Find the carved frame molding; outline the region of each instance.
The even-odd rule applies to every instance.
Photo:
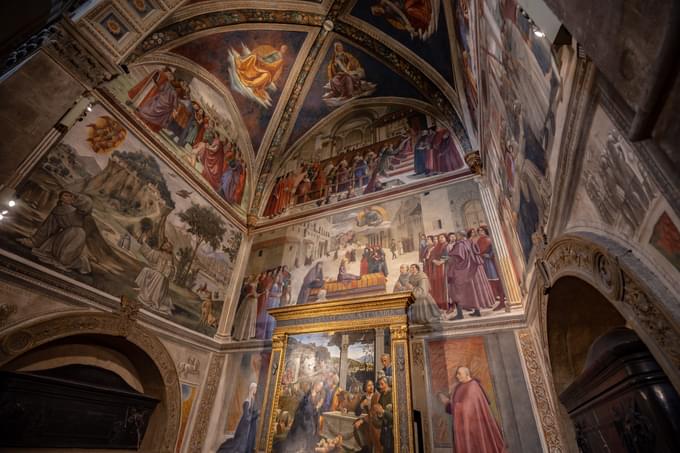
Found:
[[[136,346],[149,356],[160,373],[163,385],[162,392],[163,398],[158,408],[165,411],[164,420],[157,425],[158,433],[155,438],[163,441],[141,451],[153,451],[161,453],[170,453],[174,451],[180,424],[180,413],[181,399],[179,381],[175,364],[169,353],[157,336],[141,326],[128,316],[130,312],[123,307],[121,314],[99,313],[68,313],[26,324],[19,325],[9,329],[0,336],[0,366],[41,345],[63,338],[75,335],[93,334],[123,337]]]

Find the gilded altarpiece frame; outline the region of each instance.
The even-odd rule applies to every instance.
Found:
[[[392,407],[394,452],[405,453],[413,451],[412,403],[408,333],[408,307],[413,302],[409,292],[383,295],[270,309],[268,313],[276,319],[276,327],[273,334],[271,359],[258,438],[258,450],[273,451],[275,441],[281,443],[282,413],[290,393],[290,363],[300,366],[300,362],[307,360],[296,357],[299,344],[309,349],[317,348],[311,361],[318,361],[308,365],[317,375],[321,375],[315,367],[326,367],[330,362],[339,369],[337,387],[345,391],[342,401],[347,403],[352,395],[351,382],[361,381],[360,373],[373,373],[374,377],[370,380],[376,381],[376,393],[380,388],[379,378],[389,374],[392,394]],[[332,414],[320,412],[326,428],[319,428],[328,434],[331,425],[337,421],[341,425],[342,419],[354,417],[355,413],[343,409]],[[315,384],[309,388],[303,387],[298,394],[310,395]],[[306,344],[300,339],[326,339],[319,343]],[[327,372],[325,378],[317,377],[314,382],[329,382]],[[371,371],[368,357],[372,357],[375,367]],[[362,356],[352,359],[359,349]],[[334,358],[333,354],[341,354],[340,360]],[[285,440],[291,431],[288,424]],[[371,337],[374,347],[371,351],[370,345]],[[362,390],[365,394],[366,384],[365,380]],[[357,364],[364,360],[363,367]],[[354,339],[351,344],[347,339]],[[360,350],[361,343],[365,348]]]

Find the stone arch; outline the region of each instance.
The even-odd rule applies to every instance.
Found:
[[[535,297],[538,307],[529,307],[529,311],[537,309],[545,359],[549,364],[547,318],[550,289],[563,277],[576,277],[591,286],[607,300],[648,347],[676,389],[680,389],[680,333],[679,324],[669,307],[675,303],[669,292],[651,270],[633,256],[628,248],[617,242],[592,233],[583,233],[579,235],[567,235],[552,242],[536,263],[538,270],[534,289],[539,295]]]
[[[139,451],[170,453],[174,451],[179,428],[181,397],[176,367],[168,351],[156,336],[141,326],[131,323],[128,317],[107,313],[85,313],[80,312],[62,314],[52,317],[18,325],[6,331],[0,338],[0,369],[41,348],[49,348],[54,344],[64,344],[70,342],[106,345],[110,350],[117,350],[125,354],[137,368],[145,393],[158,399],[159,403],[153,413],[143,442]]]

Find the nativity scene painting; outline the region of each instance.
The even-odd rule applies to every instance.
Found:
[[[148,310],[182,325],[208,335],[214,334],[236,255],[240,247],[241,233],[203,199],[187,187],[186,182],[162,163],[133,135],[123,129],[101,106],[95,105],[82,122],[77,123],[37,164],[16,189],[20,200],[11,217],[2,223],[2,245],[9,251],[115,297],[125,296],[136,299]],[[103,126],[119,132],[113,146],[103,150],[93,138]]]
[[[181,161],[183,165],[199,176],[202,181],[230,205],[239,208],[247,203],[247,183],[248,160],[239,145],[234,122],[229,114],[224,100],[211,88],[188,72],[170,66],[136,66],[131,69],[129,76],[118,78],[108,85],[108,90],[118,97],[147,127],[163,140],[164,145]]]
[[[505,308],[507,300],[499,270],[499,258],[496,251],[496,239],[489,228],[476,183],[465,181],[446,187],[266,232],[255,236],[241,291],[232,338],[239,340],[254,338],[271,338],[276,321],[266,311],[271,308],[343,299],[363,295],[411,291],[416,299],[409,314],[413,323],[429,325],[472,317],[491,316]]]
[[[457,139],[447,127],[430,115],[415,107],[376,102],[369,105],[355,108],[329,122],[320,125],[306,135],[304,140],[298,144],[292,158],[279,168],[268,200],[261,214],[269,218],[292,214],[391,189],[397,190],[433,177],[464,172],[467,168]]]
[[[312,452],[331,453],[367,451],[390,453],[394,451],[392,380],[392,360],[389,352],[391,347],[388,328],[382,328],[378,336],[375,329],[363,331],[312,333],[288,336],[284,367],[281,372],[278,405],[272,421],[273,440],[272,451],[283,453]]]

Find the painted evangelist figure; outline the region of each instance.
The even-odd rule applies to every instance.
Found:
[[[251,50],[242,43],[240,53],[231,47],[228,58],[231,86],[233,90],[267,108],[272,107],[272,99],[269,93],[279,90],[277,84],[284,70],[284,56],[287,50],[287,45],[281,45],[278,49],[268,45],[259,45]]]
[[[348,51],[345,50],[342,42],[336,41],[333,45],[333,54],[326,68],[328,83],[324,86],[325,92],[322,97],[323,102],[330,107],[337,107],[355,98],[371,95],[375,89],[376,84],[366,81],[366,74],[364,69],[358,59]]]
[[[234,325],[234,335],[241,339],[252,338],[269,338],[274,322],[265,311],[271,307],[313,303],[388,292],[412,291],[416,300],[410,311],[411,321],[420,324],[456,321],[464,317],[490,316],[497,310],[505,308],[506,298],[498,273],[494,247],[496,239],[491,237],[482,208],[477,185],[471,181],[464,181],[443,188],[269,231],[255,236],[237,309],[238,319],[248,319],[251,325]]]
[[[440,6],[440,0],[378,0],[371,8],[371,12],[373,16],[382,17],[393,27],[397,30],[404,31],[408,33],[412,39],[419,39],[426,42],[437,30]]]
[[[262,214],[267,217],[299,212],[375,192],[398,188],[440,175],[461,171],[466,168],[459,147],[450,130],[430,115],[411,107],[376,104],[368,107],[358,108],[330,123],[313,130],[298,146],[296,157],[282,166],[278,172],[267,203]]]
[[[131,74],[111,82],[107,88],[130,108],[167,146],[184,164],[202,178],[206,184],[232,206],[240,206],[245,200],[248,163],[237,142],[237,135],[233,129],[233,125],[224,102],[215,91],[186,71],[172,67],[140,66],[131,68]]]
[[[20,202],[7,221],[2,223],[2,246],[9,251],[49,267],[85,284],[115,296],[137,298],[147,309],[178,323],[206,334],[214,333],[240,241],[240,233],[202,199],[187,189],[186,182],[155,158],[134,135],[128,132],[119,148],[109,153],[94,152],[88,141],[90,127],[107,113],[96,105],[84,120],[69,131],[61,142],[52,148],[17,187]]]

